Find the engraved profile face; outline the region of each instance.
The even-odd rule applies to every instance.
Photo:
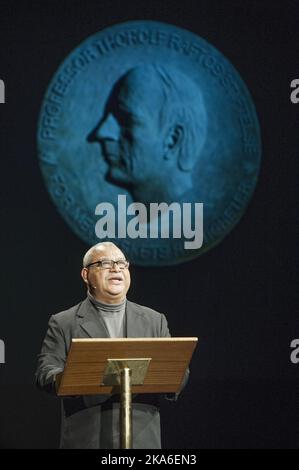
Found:
[[[178,200],[193,187],[192,170],[199,156],[204,143],[206,132],[206,114],[201,94],[197,86],[187,77],[177,70],[151,65],[141,65],[131,69],[114,84],[105,105],[104,113],[90,135],[88,140],[99,142],[109,167],[107,178],[116,185],[127,187],[135,200],[145,203],[166,201],[170,203]]]

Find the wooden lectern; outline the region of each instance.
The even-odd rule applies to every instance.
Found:
[[[132,448],[132,393],[175,393],[180,391],[185,372],[189,364],[198,339],[197,337],[179,338],[101,338],[73,339],[64,370],[56,379],[57,395],[64,396],[102,394],[120,394],[120,448],[127,449]]]

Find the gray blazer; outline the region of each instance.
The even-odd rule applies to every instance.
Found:
[[[62,399],[62,414],[60,448],[79,448],[108,449],[119,448],[119,395],[95,395],[93,396],[67,397]],[[55,393],[54,379],[56,374],[63,371],[72,338],[101,338],[110,337],[104,322],[91,302],[87,297],[84,301],[69,309],[52,316],[49,321],[48,329],[38,359],[38,365],[36,373],[36,383],[38,387],[51,393]],[[140,394],[133,396],[133,448],[161,448],[159,404],[159,394]],[[165,316],[149,308],[127,301],[126,308],[126,337],[166,337],[170,336]],[[187,373],[183,382],[184,387],[188,377]],[[176,399],[178,395],[174,395],[170,398]]]

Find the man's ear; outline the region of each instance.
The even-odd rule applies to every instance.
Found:
[[[177,155],[181,147],[184,136],[184,129],[182,125],[178,124],[176,125],[171,127],[168,131],[164,144],[164,158],[165,160],[169,160],[173,158]]]
[[[172,127],[167,135],[165,146],[164,159],[168,160],[175,159],[177,165],[180,170],[186,172],[190,172],[194,165],[194,155],[196,154],[196,150],[194,147],[194,143],[193,130],[191,126],[187,127],[179,124]]]
[[[86,268],[82,268],[81,272],[81,276],[85,284],[86,282],[87,286],[89,284],[87,275],[88,271]]]

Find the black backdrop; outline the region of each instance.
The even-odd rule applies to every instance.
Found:
[[[79,275],[82,254],[88,248],[68,228],[51,203],[39,171],[35,141],[38,113],[45,90],[55,70],[68,53],[87,37],[109,25],[135,19],[150,19],[170,23],[194,32],[219,49],[234,65],[247,85],[255,103],[261,127],[263,146],[263,157],[258,185],[248,209],[241,221],[219,246],[192,262],[168,268],[132,268],[133,283],[128,298],[166,313],[173,336],[199,336],[200,343],[191,365],[192,375],[188,386],[177,405],[164,403],[162,410],[164,448],[180,448],[299,447],[298,402],[298,366],[290,362],[290,341],[299,337],[295,287],[297,195],[295,191],[298,174],[298,126],[299,106],[290,102],[290,81],[299,77],[299,6],[297,1],[220,0],[131,2],[111,0],[28,1],[2,0],[0,4],[0,77],[6,84],[6,103],[0,106],[1,196],[2,202],[1,227],[1,277],[2,295],[0,323],[0,338],[6,342],[6,365],[0,365],[0,448],[53,448],[58,446],[59,424],[59,401],[35,390],[33,380],[37,354],[44,336],[49,315],[77,303],[86,294]]]

